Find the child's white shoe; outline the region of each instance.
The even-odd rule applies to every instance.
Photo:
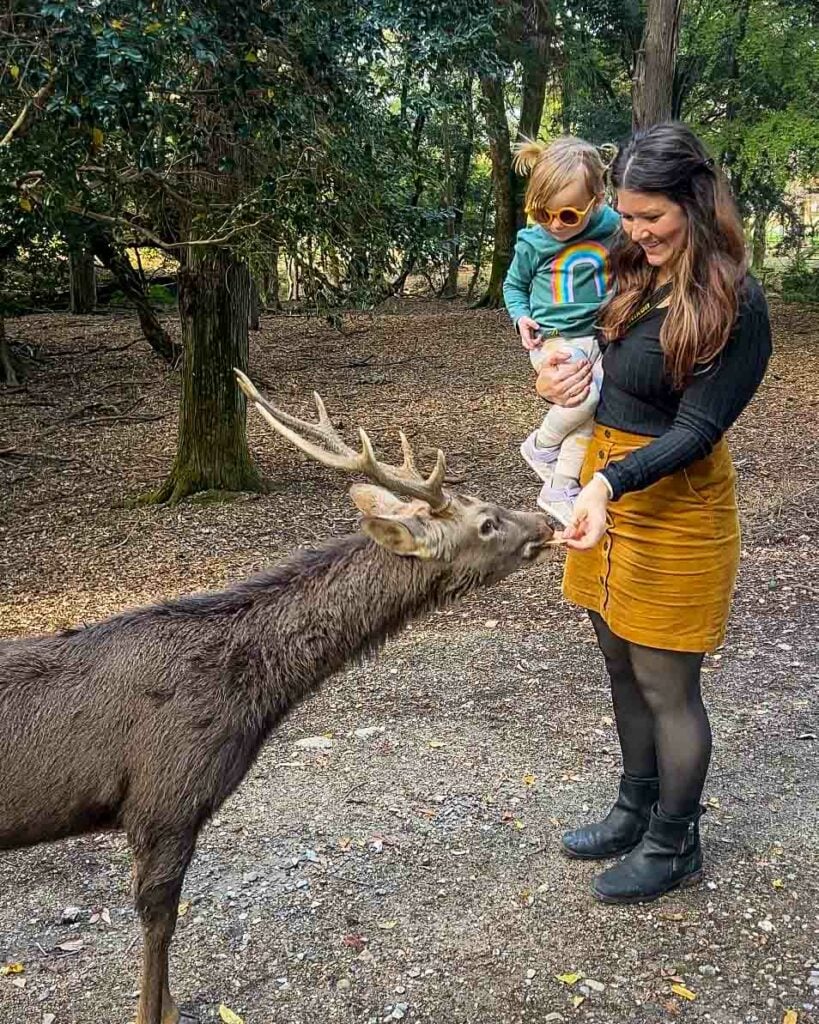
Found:
[[[563,487],[553,487],[547,481],[542,488],[537,499],[537,505],[556,520],[564,527],[568,527],[572,523],[574,508],[574,502],[580,492],[580,487],[576,485],[571,485]]]
[[[523,458],[541,480],[547,483],[551,481],[555,464],[559,455],[560,447],[556,446],[546,448],[540,447],[536,444],[537,431],[533,431],[520,446],[520,453]]]

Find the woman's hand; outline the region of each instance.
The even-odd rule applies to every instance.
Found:
[[[608,489],[602,479],[592,479],[581,491],[575,502],[573,519],[570,525],[562,532],[561,537],[568,547],[578,550],[586,550],[595,546],[604,536],[606,529],[606,514],[609,497]]]
[[[558,350],[548,354],[540,366],[536,383],[536,389],[539,396],[562,407],[574,407],[583,402],[588,395],[592,379],[591,366],[588,360],[571,361],[571,355],[567,352]]]
[[[521,340],[523,347],[528,351],[534,350],[541,344],[541,340],[537,334],[540,328],[539,323],[530,317],[522,316],[517,320],[516,324]]]

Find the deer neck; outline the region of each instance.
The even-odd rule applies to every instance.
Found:
[[[326,678],[352,660],[374,650],[411,619],[448,601],[451,589],[451,573],[444,564],[394,555],[361,535],[353,535],[316,552],[305,553],[282,568],[292,570],[281,578],[272,573],[272,608],[265,599],[265,619],[272,616],[261,639],[261,663],[275,667],[272,678],[267,678],[266,687],[276,706],[282,710],[294,706]]]

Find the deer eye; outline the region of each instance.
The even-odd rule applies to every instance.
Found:
[[[486,518],[481,524],[479,528],[479,533],[481,537],[488,537],[497,531],[497,524],[490,518]]]

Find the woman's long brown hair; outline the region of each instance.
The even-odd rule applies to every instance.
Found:
[[[746,254],[741,222],[724,178],[694,133],[680,123],[661,123],[634,134],[619,151],[611,168],[614,188],[661,194],[682,207],[687,219],[687,242],[673,264],[671,304],[659,335],[668,373],[675,388],[682,388],[696,365],[711,362],[727,344],[737,315],[740,291],[746,272]],[[656,270],[650,266],[641,247],[623,234],[612,252],[612,268],[618,291],[601,311],[600,320],[603,336],[608,342],[622,338],[633,315],[655,287]]]

